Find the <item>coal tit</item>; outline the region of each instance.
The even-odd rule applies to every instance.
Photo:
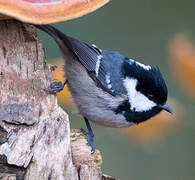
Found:
[[[38,28],[44,31],[54,38],[58,45],[65,60],[65,77],[68,79],[61,85],[57,85],[51,84],[49,91],[51,93],[55,93],[61,91],[67,82],[73,100],[77,107],[80,114],[84,117],[88,130],[88,132],[82,129],[82,131],[88,138],[88,143],[92,148],[92,154],[95,150],[94,141],[94,136],[88,120],[89,120],[97,124],[109,127],[120,128],[128,127],[134,124],[138,124],[145,121],[161,112],[163,109],[171,113],[174,111],[166,104],[168,91],[165,82],[158,68],[143,64],[126,57],[117,52],[100,49],[94,45],[89,45],[76,39],[66,35],[50,25],[34,25]]]

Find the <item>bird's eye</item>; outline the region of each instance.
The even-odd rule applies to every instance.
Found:
[[[155,99],[153,98],[155,97],[151,94],[148,94],[148,98],[151,100]]]

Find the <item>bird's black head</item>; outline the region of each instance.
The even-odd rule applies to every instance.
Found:
[[[162,109],[172,112],[172,111],[166,103],[167,99],[167,94],[168,94],[166,85],[161,73],[158,68],[154,67],[150,67],[130,59],[126,58],[122,67],[124,87],[126,88],[128,100],[120,105],[116,111],[117,113],[122,112],[126,116],[127,120],[138,123],[146,120],[159,113]]]
[[[137,81],[137,83],[136,90],[140,92],[145,95],[149,99],[153,101],[157,104],[162,105],[166,103],[167,99],[167,93],[168,95],[167,87],[160,71],[159,68],[155,67],[152,67],[144,65],[135,61],[129,60],[128,58],[128,60],[124,62],[123,70],[124,76],[125,78],[136,79]]]

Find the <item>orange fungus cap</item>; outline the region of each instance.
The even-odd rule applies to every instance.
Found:
[[[14,18],[24,22],[36,24],[46,24],[53,23],[70,20],[81,16],[96,10],[108,2],[110,1],[108,0],[0,0],[0,19],[2,19],[6,17],[6,16]]]

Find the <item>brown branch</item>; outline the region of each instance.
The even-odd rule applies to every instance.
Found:
[[[70,139],[70,130],[68,116],[58,105],[56,96],[47,94],[45,91],[52,80],[51,66],[46,63],[45,58],[44,48],[38,39],[35,30],[29,25],[11,20],[0,21],[0,112],[0,179],[7,180],[17,179],[34,180],[40,179],[43,180],[47,179],[58,180],[64,179],[71,180],[99,180],[104,179],[100,168],[102,162],[100,154],[98,150],[94,155],[90,155],[90,149],[86,144],[86,140],[79,130],[72,130]]]

